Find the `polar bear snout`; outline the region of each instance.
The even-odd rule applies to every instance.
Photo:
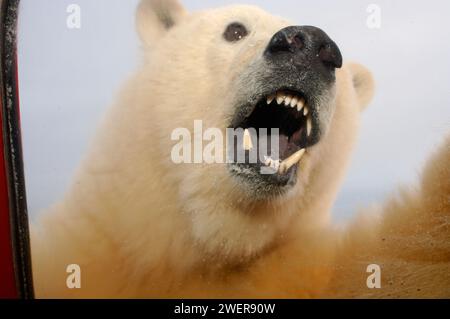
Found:
[[[307,176],[304,163],[328,131],[335,109],[336,87],[336,69],[342,67],[342,55],[337,45],[321,29],[310,26],[290,26],[282,29],[269,38],[266,46],[262,48],[262,60],[259,55],[243,74],[239,82],[239,99],[235,102],[233,119],[229,127],[240,130],[241,141],[237,138],[230,167],[232,174],[258,191],[250,195],[265,199],[284,194],[296,185],[300,176]]]
[[[330,39],[328,35],[322,30],[316,27],[310,26],[291,26],[283,29],[278,32],[273,36],[268,45],[265,52],[265,57],[274,63],[284,63],[288,60],[301,68],[307,66],[312,66],[317,71],[334,72],[335,68],[342,68],[342,55],[336,43]]]

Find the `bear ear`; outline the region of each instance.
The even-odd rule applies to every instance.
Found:
[[[137,29],[140,37],[145,46],[152,47],[159,39],[163,37],[165,33],[180,21],[187,13],[183,6],[176,0],[141,0],[141,1],[137,8],[136,19]]]
[[[365,109],[372,100],[374,93],[375,87],[375,83],[372,75],[370,71],[365,67],[359,64],[355,63],[348,63],[347,67],[350,71],[352,78],[353,86],[355,90],[359,103],[361,111]]]

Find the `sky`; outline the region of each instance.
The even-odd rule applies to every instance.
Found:
[[[373,73],[377,83],[375,99],[363,114],[361,133],[351,166],[333,212],[333,219],[338,222],[345,222],[361,208],[382,202],[386,196],[396,191],[400,185],[415,185],[425,160],[450,131],[450,21],[443,14],[450,11],[450,2],[444,0],[429,2],[413,0],[381,1],[376,2],[356,0],[335,1],[327,0],[306,1],[290,0],[267,1],[245,0],[240,3],[255,4],[278,16],[283,16],[298,25],[313,25],[324,29],[339,46],[346,61],[357,61],[368,67]],[[20,5],[18,51],[19,65],[19,81],[26,181],[29,212],[33,219],[61,197],[68,186],[80,160],[87,148],[101,117],[112,103],[120,87],[138,66],[140,55],[140,45],[135,31],[134,14],[138,0],[39,0],[22,0]],[[203,1],[186,0],[182,3],[191,11],[241,2],[218,0]],[[81,29],[67,29],[67,7],[76,3],[81,9]],[[367,23],[371,3],[380,9],[380,28],[369,28]]]

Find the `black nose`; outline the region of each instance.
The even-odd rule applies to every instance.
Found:
[[[342,55],[337,45],[330,39],[326,33],[317,27],[309,26],[290,26],[279,31],[273,36],[266,50],[265,55],[271,59],[275,59],[281,55],[286,54],[298,56],[303,62],[309,61],[310,62],[319,61],[324,64],[334,68],[338,68],[342,67]]]

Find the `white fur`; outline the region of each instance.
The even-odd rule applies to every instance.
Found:
[[[328,133],[319,144],[308,150],[301,164],[298,184],[289,194],[267,203],[259,203],[251,200],[236,180],[232,178],[224,165],[176,165],[171,162],[170,154],[173,143],[170,139],[172,129],[184,127],[192,129],[194,119],[202,119],[205,126],[225,129],[230,120],[239,90],[238,76],[258,59],[273,34],[290,23],[251,6],[233,6],[188,14],[176,1],[143,1],[138,12],[138,29],[144,45],[144,61],[138,72],[129,80],[117,102],[104,119],[72,186],[61,201],[33,228],[32,245],[37,297],[164,297],[277,296],[292,297],[321,295],[332,277],[334,255],[339,255],[336,245],[336,233],[329,227],[329,215],[344,175],[357,135],[360,111],[369,103],[373,92],[373,79],[365,68],[356,64],[346,64],[337,73],[335,108]],[[251,34],[243,41],[230,46],[221,36],[227,24],[239,20],[249,28]],[[65,288],[65,266],[74,263],[79,264],[83,271],[83,289],[74,291]],[[162,16],[154,12],[164,13],[164,18],[176,23],[170,27],[158,20]],[[298,281],[289,278],[287,272],[297,271]],[[282,284],[274,278],[275,273],[285,280]],[[309,262],[319,265],[314,269],[307,266]]]

